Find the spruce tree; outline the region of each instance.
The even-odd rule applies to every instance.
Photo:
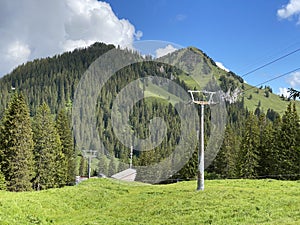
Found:
[[[295,174],[299,174],[299,137],[300,131],[299,122],[299,118],[295,108],[295,104],[290,103],[287,108],[282,118],[282,124],[281,128],[280,137],[278,137],[278,148],[280,156],[279,165],[279,175],[282,175],[284,179],[293,178]]]
[[[2,169],[5,179],[7,182],[7,189],[10,191],[28,191],[32,189],[32,185],[31,180],[34,174],[33,147],[34,146],[32,132],[31,124],[28,106],[26,104],[25,99],[23,95],[19,93],[15,93],[12,97],[7,109],[3,118],[1,133],[1,143],[2,155],[1,159]]]
[[[267,175],[271,175],[271,177],[278,177],[279,174],[281,174],[281,168],[280,170],[281,164],[281,156],[282,152],[281,147],[281,135],[282,119],[281,117],[277,117],[274,121],[272,125],[272,130],[271,137],[273,137],[273,141],[272,146],[268,146],[272,148],[270,148],[270,155],[266,157],[266,161],[270,161],[268,162],[269,166],[268,173],[264,174]]]
[[[265,114],[261,114],[259,117],[259,128],[260,136],[259,140],[260,140],[258,151],[259,157],[259,169],[258,173],[260,176],[267,177],[273,173],[274,166],[276,163],[275,149],[274,142],[275,142],[274,137],[274,132],[273,125],[269,119],[267,118]]]
[[[236,166],[238,155],[237,157],[238,142],[237,138],[233,131],[233,130],[229,125],[226,129],[223,143],[220,150],[213,163],[214,171],[215,172],[220,175],[224,178],[235,178],[237,175],[237,170]]]
[[[75,167],[76,166],[75,161],[76,157],[75,156],[75,149],[74,147],[72,134],[69,119],[65,110],[61,110],[58,114],[56,121],[56,126],[60,139],[62,146],[62,151],[65,157],[66,163],[66,184],[71,185],[75,183],[75,178],[76,174]]]
[[[259,164],[259,156],[258,152],[259,142],[259,131],[257,117],[252,114],[251,112],[246,120],[245,128],[242,137],[239,155],[238,165],[239,171],[239,175],[244,178],[255,178],[257,175]]]
[[[196,177],[198,169],[198,152],[199,146],[197,146],[194,151],[191,158],[188,161],[172,178],[175,179],[181,179],[186,180],[193,179]],[[181,157],[180,155],[179,158]],[[174,159],[177,160],[179,159]]]
[[[48,106],[45,102],[38,109],[37,114],[34,119],[33,129],[34,135],[34,139],[35,145],[34,152],[36,167],[36,175],[34,179],[34,188],[37,190],[41,190],[55,187],[59,187],[64,185],[66,181],[66,174],[65,169],[66,165],[59,136],[57,131]]]
[[[81,154],[80,159],[79,172],[79,176],[87,176],[87,159],[83,156]]]

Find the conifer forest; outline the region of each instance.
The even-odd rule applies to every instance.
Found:
[[[72,125],[72,107],[77,86],[83,74],[98,57],[113,49],[126,52],[127,57],[138,58],[139,54],[129,50],[122,50],[114,46],[101,43],[96,43],[91,46],[47,58],[37,59],[17,67],[9,74],[0,79],[0,189],[16,192],[57,188],[75,184],[75,176],[87,176],[88,172],[87,159],[82,152],[83,149],[98,149],[97,143],[92,141],[86,146],[79,146],[74,137]],[[299,102],[278,96],[275,103],[283,106],[281,112],[263,103],[275,96],[270,87],[255,88],[245,83],[241,77],[232,72],[227,72],[218,68],[213,60],[200,50],[193,48],[189,49],[201,56],[201,70],[204,74],[216,73],[216,81],[225,93],[239,89],[242,93],[235,102],[226,102],[226,127],[223,141],[216,157],[206,169],[205,176],[209,179],[225,179],[242,178],[259,179],[270,178],[282,180],[300,180],[300,141]],[[151,77],[153,83],[157,82],[154,77],[171,79],[185,90],[195,89],[194,84],[190,82],[188,74],[168,64],[149,60],[129,65],[119,71],[105,83],[97,100],[96,113],[98,133],[107,152],[106,156],[101,155],[93,160],[93,176],[103,174],[110,176],[129,167],[130,148],[123,145],[114,134],[111,118],[112,104],[119,92],[129,83],[139,78]],[[180,118],[175,106],[169,102],[173,97],[169,99],[150,97],[144,98],[136,103],[128,116],[132,133],[140,138],[149,137],[149,123],[151,119],[158,117],[163,119],[167,127],[166,134],[160,145],[149,151],[141,152],[133,151],[133,166],[145,166],[159,162],[170,155],[180,140]],[[196,179],[198,164],[198,144],[192,156],[185,165],[165,182],[170,182]],[[210,108],[205,108],[205,141],[210,137]],[[138,89],[145,96],[149,90],[154,90],[148,82],[141,82]],[[137,172],[137,181],[144,181]],[[259,102],[254,96],[261,93]],[[177,52],[178,57],[184,57]],[[177,90],[167,90],[171,93]]]

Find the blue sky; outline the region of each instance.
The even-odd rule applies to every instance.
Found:
[[[142,31],[143,35],[140,40],[161,40],[173,42],[185,46],[195,46],[202,50],[217,62],[221,62],[225,67],[240,75],[243,75],[250,71],[275,59],[300,48],[300,38],[299,11],[290,9],[293,14],[287,18],[280,17],[278,11],[285,8],[290,2],[287,0],[265,1],[257,0],[246,1],[236,0],[207,0],[195,1],[189,0],[185,1],[175,0],[152,1],[148,0],[133,0],[129,1],[107,0],[116,14],[120,18],[126,18],[134,25],[136,29]],[[300,51],[273,64],[246,76],[244,80],[253,85],[259,84],[272,78],[300,67]],[[299,88],[299,74],[295,73],[265,84],[273,87],[274,92],[278,93],[280,88],[286,88],[292,85],[296,88]],[[294,1],[295,8],[300,1]],[[288,11],[283,11],[288,17]]]
[[[0,77],[12,71],[16,66],[36,58],[51,56],[80,47],[85,47],[97,41],[123,46],[132,46],[135,40],[160,40],[175,43],[182,46],[194,46],[202,50],[217,62],[221,63],[227,68],[239,75],[243,75],[250,71],[275,59],[300,48],[300,0],[250,0],[246,1],[238,0],[161,0],[157,1],[143,0],[108,0],[104,2],[95,0],[58,0],[46,1],[24,0],[18,1],[0,0]],[[300,50],[282,60],[246,76],[245,80],[253,86],[300,67]],[[292,87],[300,89],[300,70],[281,78],[265,84],[270,85],[275,93],[286,90],[285,88]]]

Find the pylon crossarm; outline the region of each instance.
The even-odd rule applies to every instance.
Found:
[[[204,90],[202,91],[192,90],[188,90],[189,94],[190,93],[192,100],[193,103],[200,105],[207,105],[216,104],[216,102],[214,102],[213,97],[216,92],[212,92]],[[202,100],[201,98],[197,99],[196,100],[194,94],[199,94],[199,93],[203,95]]]

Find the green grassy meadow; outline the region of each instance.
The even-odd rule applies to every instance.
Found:
[[[269,108],[272,109],[277,112],[281,115],[283,115],[287,108],[287,105],[291,102],[286,100],[285,101],[281,99],[279,95],[276,95],[272,93],[270,93],[269,97],[265,97],[264,90],[265,89],[254,88],[250,85],[244,84],[246,90],[244,94],[245,100],[245,105],[249,110],[253,111],[257,108],[259,101],[261,104],[260,110],[261,109],[265,114]],[[296,104],[296,108],[297,112],[300,112],[300,101],[296,101],[290,100]],[[250,100],[249,97],[251,94],[252,98]]]
[[[214,180],[206,181],[205,191],[195,191],[196,181],[183,182],[167,185],[149,185],[138,183],[129,183],[108,179],[91,179],[76,186],[37,192],[12,193],[0,191],[0,224],[87,224],[198,224],[300,224],[300,181],[253,180]]]

